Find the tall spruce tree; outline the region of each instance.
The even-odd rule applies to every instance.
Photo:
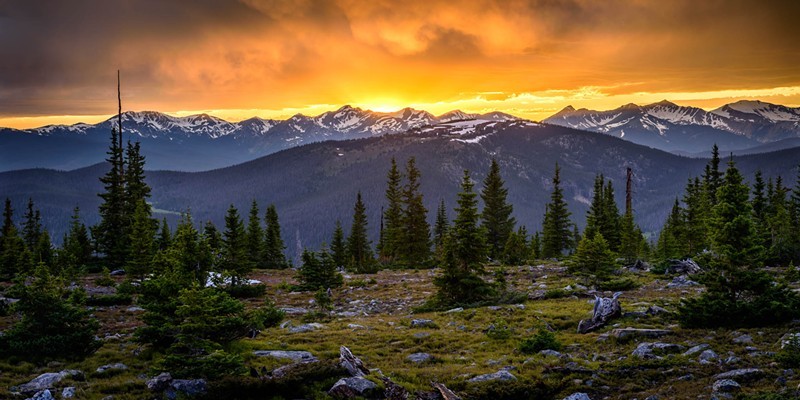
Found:
[[[270,204],[266,210],[265,219],[266,226],[265,231],[265,239],[264,243],[265,253],[263,258],[265,268],[278,269],[288,268],[289,264],[286,259],[284,252],[286,247],[282,238],[278,213],[274,204]]]
[[[163,218],[157,239],[156,238],[156,243],[158,250],[166,250],[170,246],[171,242],[171,231],[167,222],[166,218]]]
[[[353,219],[350,232],[347,243],[348,265],[349,270],[359,273],[365,273],[374,272],[374,261],[370,242],[368,238],[366,210],[362,200],[361,192],[359,191],[357,195],[357,199],[354,206]]]
[[[717,202],[717,191],[722,183],[722,174],[720,170],[720,160],[718,147],[715,143],[712,148],[712,157],[706,167],[703,177],[704,186],[705,186],[709,203],[711,207],[715,206]]]
[[[515,218],[510,215],[513,213],[513,205],[507,202],[508,191],[500,174],[499,166],[495,159],[492,159],[489,172],[483,182],[483,188],[481,192],[481,196],[484,206],[481,216],[481,224],[486,229],[489,257],[495,260],[499,259],[503,256],[505,244],[514,229],[516,223]]]
[[[73,214],[71,218],[69,231],[65,235],[63,241],[62,250],[59,256],[60,262],[62,268],[76,270],[84,266],[90,261],[92,254],[92,247],[87,228],[81,221],[80,214],[80,209],[76,206],[73,211]]]
[[[231,277],[231,284],[234,286],[240,285],[244,280],[247,273],[251,271],[252,265],[248,254],[246,233],[243,221],[239,216],[238,211],[231,203],[225,217],[225,229],[223,233],[223,242],[221,256],[220,265]]]
[[[212,260],[216,260],[219,257],[222,246],[222,235],[216,227],[211,220],[207,220],[203,228],[203,236],[208,246],[211,253]]]
[[[300,283],[300,287],[304,290],[311,291],[322,289],[336,288],[343,284],[343,277],[337,270],[337,268],[328,250],[324,246],[319,254],[305,249],[301,255],[302,264],[297,272],[297,278]]]
[[[130,252],[126,264],[126,272],[136,278],[142,278],[151,272],[150,269],[155,252],[156,246],[154,238],[157,224],[154,220],[150,218],[149,207],[141,198],[133,216],[133,222],[130,232]]]
[[[542,258],[541,253],[541,238],[540,234],[537,230],[531,237],[529,248],[529,255],[530,259],[534,260]]]
[[[686,255],[692,256],[708,248],[710,244],[708,236],[708,227],[710,215],[710,206],[707,193],[699,178],[696,177],[688,180],[683,200],[686,209],[682,209],[683,215],[683,229],[680,233],[681,237],[676,239],[683,241]]]
[[[435,253],[438,259],[442,257],[444,250],[444,245],[449,228],[449,223],[444,199],[441,199],[437,211],[433,234]]]
[[[769,262],[776,264],[785,264],[789,262],[792,253],[791,242],[791,233],[792,229],[790,222],[789,203],[787,199],[788,195],[788,189],[783,184],[782,179],[779,175],[776,179],[775,188],[769,198],[765,212],[766,232],[764,232],[766,239],[763,244],[765,245],[767,251],[766,255]],[[756,233],[761,232],[756,226]]]
[[[660,233],[659,238],[656,244],[656,257],[660,260],[666,260],[680,258],[685,255],[684,248],[681,243],[681,238],[683,237],[684,227],[681,207],[677,198],[676,198],[670,213]]]
[[[39,242],[42,231],[41,216],[40,211],[36,209],[32,198],[29,198],[27,205],[26,211],[23,217],[24,219],[22,231],[22,237],[28,250],[33,253]]]
[[[402,194],[403,211],[402,216],[402,239],[397,248],[400,252],[399,256],[402,264],[409,267],[418,267],[430,258],[430,230],[427,220],[427,211],[423,202],[423,196],[420,190],[420,171],[416,168],[415,158],[411,157],[407,162],[406,169],[406,184],[403,189]]]
[[[19,271],[28,269],[30,259],[25,253],[25,244],[18,232],[13,220],[13,209],[10,199],[6,198],[4,207],[2,232],[0,232],[0,277],[4,280],[12,279]]]
[[[263,268],[265,263],[263,259],[265,251],[264,231],[261,226],[261,219],[259,213],[258,203],[253,199],[249,214],[246,236],[248,257],[251,264],[256,268]]]
[[[403,227],[403,198],[402,177],[394,158],[392,158],[390,170],[387,175],[387,188],[385,194],[387,205],[382,215],[383,231],[382,229],[383,236],[380,243],[379,255],[382,262],[393,263],[399,254],[399,247],[402,243]]]
[[[573,234],[572,229],[573,225],[569,218],[571,214],[564,199],[563,191],[560,185],[560,169],[557,163],[555,167],[555,172],[552,180],[553,188],[550,201],[547,205],[544,217],[542,236],[542,257],[547,258],[557,258],[562,256],[564,251],[573,247]]]
[[[138,141],[134,143],[128,141],[125,156],[125,165],[124,174],[126,214],[132,220],[134,214],[139,206],[140,202],[144,201],[147,206],[145,210],[149,218],[151,214],[150,206],[146,202],[151,195],[151,189],[145,181],[144,167],[145,165],[145,158],[140,152],[140,144]]]
[[[749,201],[749,190],[734,162],[730,160],[721,185],[717,192],[717,204],[713,207],[712,232],[713,249],[720,258],[722,264],[731,267],[749,266],[758,267],[763,260],[763,248],[758,241],[752,219],[752,210]]]
[[[347,244],[345,240],[344,233],[341,222],[337,219],[331,242],[331,256],[337,268],[344,267],[347,265]]]
[[[103,199],[99,207],[100,223],[93,230],[93,236],[97,239],[97,249],[105,255],[104,262],[109,268],[118,268],[124,265],[128,252],[128,230],[130,222],[127,212],[123,151],[121,138],[122,134],[115,129],[112,129],[111,140],[106,161],[110,164],[110,169],[100,180],[104,187],[104,191],[98,195]]]
[[[479,224],[479,216],[477,208],[477,195],[473,190],[473,183],[467,170],[465,169],[461,185],[461,191],[458,195],[458,206],[455,210],[456,217],[448,235],[445,246],[445,257],[442,275],[436,278],[434,282],[438,289],[437,299],[440,304],[447,306],[458,304],[467,304],[487,299],[493,294],[492,288],[480,276],[484,271],[483,265],[487,257],[487,247],[485,243],[485,231]]]

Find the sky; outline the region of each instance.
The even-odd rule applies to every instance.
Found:
[[[392,111],[408,106],[440,114],[457,108],[469,112],[501,111],[538,121],[569,105],[604,110],[630,103],[647,104],[663,100],[710,109],[741,99],[754,99],[796,107],[800,105],[800,22],[800,1],[742,0],[473,0],[328,0],[82,0],[60,1],[0,0],[0,126],[24,128],[56,123],[96,122],[116,113],[116,73],[121,70],[123,109],[136,111],[153,110],[180,116],[205,112],[233,121],[251,117],[286,118],[297,113],[315,115],[347,104],[377,111]]]

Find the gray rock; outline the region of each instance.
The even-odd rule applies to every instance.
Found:
[[[652,315],[670,314],[671,313],[667,310],[661,307],[655,305],[651,305],[646,311],[647,314]]]
[[[699,285],[700,284],[689,279],[686,275],[682,275],[674,278],[667,286],[667,288],[682,288]]]
[[[101,366],[96,369],[96,373],[101,374],[107,373],[110,372],[123,370],[127,370],[128,368],[125,364],[121,363],[112,363],[114,364],[109,364]]]
[[[166,396],[169,400],[174,400],[180,398],[193,397],[200,396],[206,393],[207,389],[207,382],[203,379],[175,379],[170,384],[168,388],[165,392]]]
[[[545,356],[550,356],[560,358],[563,356],[562,353],[559,352],[554,350],[547,349],[539,351],[539,354]]]
[[[141,307],[135,306],[131,306],[133,307],[128,307],[126,310],[129,312],[141,312],[145,310]]]
[[[738,382],[730,379],[721,379],[714,382],[712,389],[714,393],[731,393],[740,391],[741,387]]]
[[[752,336],[746,334],[740,336],[733,339],[733,343],[738,344],[749,344],[753,342]]]
[[[725,364],[735,364],[741,361],[742,360],[738,357],[734,356],[727,357],[724,361]]]
[[[58,383],[65,378],[70,377],[78,379],[83,379],[83,372],[78,370],[64,370],[59,372],[47,373],[42,374],[27,383],[14,387],[10,388],[12,392],[17,392],[28,395],[31,395],[44,390],[53,388]]]
[[[305,308],[297,307],[284,307],[280,309],[286,314],[289,315],[298,315],[307,314],[308,312],[309,311]]]
[[[352,323],[347,325],[348,328],[351,329],[355,330],[366,329],[365,326],[357,324],[352,324]]]
[[[270,357],[280,359],[289,359],[295,362],[310,362],[317,361],[317,358],[311,353],[307,351],[295,351],[273,350],[269,350],[263,351],[254,351],[253,354],[260,357]]]
[[[494,381],[498,380],[503,381],[514,381],[518,379],[509,372],[505,370],[501,370],[494,373],[475,376],[467,381],[473,383],[477,382]]]
[[[649,359],[658,358],[658,355],[676,353],[683,350],[683,346],[667,343],[653,343],[645,342],[639,344],[636,349],[632,352],[632,356]]]
[[[744,368],[730,371],[716,375],[714,378],[719,380],[724,379],[731,379],[745,381],[753,380],[759,378],[764,374],[762,370],[755,368]]]
[[[659,397],[655,395],[651,395],[644,399],[647,400],[659,400]]]
[[[429,319],[412,319],[410,326],[413,328],[435,328],[437,327],[435,323],[431,320]]]
[[[585,393],[574,393],[564,398],[563,400],[591,400],[591,398]]]
[[[706,344],[701,344],[691,347],[690,349],[683,353],[683,355],[688,357],[692,355],[710,348],[710,345]]]
[[[430,333],[426,332],[417,332],[412,335],[415,339],[424,339],[430,336]]]
[[[670,260],[665,272],[668,274],[694,274],[702,272],[702,268],[695,262],[692,259],[688,258],[683,260]]]
[[[289,327],[289,333],[304,333],[314,331],[318,329],[325,327],[321,324],[317,323],[310,323],[308,324],[304,324],[294,327]]]
[[[800,344],[800,333],[786,333],[780,340],[781,345],[781,349],[783,349],[794,341],[796,341]]]
[[[419,353],[414,353],[409,355],[406,359],[411,362],[418,364],[425,363],[429,362],[433,360],[433,358],[430,354],[421,352]]]
[[[701,364],[704,364],[715,363],[719,360],[719,356],[712,350],[708,349],[708,350],[703,351],[698,358]]]
[[[122,276],[126,274],[126,271],[123,269],[118,269],[110,272],[110,275],[113,276]]]
[[[455,308],[448,310],[443,313],[447,314],[456,313],[464,311],[463,307],[459,307]]]
[[[346,398],[364,397],[377,389],[377,385],[368,379],[361,377],[350,377],[341,379],[334,384],[332,388],[327,393],[333,397]]]
[[[671,334],[672,332],[671,330],[659,329],[648,329],[626,328],[619,328],[611,330],[611,336],[618,339],[623,339],[640,337],[645,338],[657,338]]]
[[[64,399],[72,398],[75,397],[76,392],[76,388],[74,387],[66,387],[62,390],[61,397]]]
[[[55,399],[50,391],[50,390],[45,389],[36,393],[34,396],[26,400],[55,400]]]
[[[172,381],[172,377],[168,372],[164,372],[146,381],[146,386],[150,391],[159,392],[164,391],[169,385]]]

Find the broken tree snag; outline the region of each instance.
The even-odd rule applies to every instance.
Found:
[[[431,382],[431,384],[440,394],[444,400],[460,400],[462,399],[449,389],[443,384],[436,382]]]
[[[621,294],[621,292],[615,292],[612,298],[602,298],[595,295],[595,301],[592,318],[589,320],[580,320],[578,327],[578,333],[586,333],[597,329],[607,324],[607,322],[614,318],[619,317],[622,313],[621,307],[618,298]]]
[[[345,346],[340,346],[340,364],[354,377],[362,377],[370,373],[368,369],[364,366],[362,361],[358,358],[354,356],[350,350]]]

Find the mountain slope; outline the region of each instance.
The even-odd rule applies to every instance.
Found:
[[[471,170],[479,191],[492,157],[497,159],[509,191],[509,199],[515,206],[514,216],[532,232],[539,228],[551,187],[550,181],[556,161],[561,166],[565,192],[576,223],[583,225],[595,174],[602,173],[615,183],[618,204],[623,204],[625,167],[634,169],[634,206],[638,221],[647,232],[659,229],[676,196],[680,196],[687,179],[701,173],[706,160],[685,158],[610,137],[566,128],[523,122],[493,122],[455,121],[450,123],[413,129],[406,133],[364,139],[310,144],[286,150],[236,166],[198,173],[149,171],[146,178],[153,188],[152,201],[159,217],[168,217],[173,227],[179,212],[190,208],[196,222],[211,220],[221,227],[225,210],[230,203],[245,211],[254,198],[263,208],[273,202],[279,211],[289,254],[293,256],[304,246],[315,247],[329,239],[338,218],[348,231],[356,192],[361,191],[367,208],[370,234],[377,240],[381,207],[384,203],[385,177],[392,156],[402,165],[408,157],[415,157],[422,174],[422,188],[430,219],[440,199],[445,199],[451,218],[463,169]],[[98,179],[108,167],[99,165],[73,171],[28,170],[0,173],[0,192],[11,198],[19,210],[30,195],[42,209],[46,224],[58,238],[66,225],[71,208],[80,204],[88,223],[96,222]],[[739,157],[738,164],[748,177],[759,167],[768,176],[780,175],[792,182],[795,175],[793,168],[800,156],[800,148],[772,153]]]
[[[642,106],[630,104],[608,111],[576,110],[569,106],[545,120],[545,123],[602,133],[618,137],[643,145],[673,152],[695,153],[716,143],[722,151],[742,150],[785,139],[800,138],[800,109],[781,106],[755,101],[741,101],[726,105],[709,113],[699,108],[679,106],[666,100],[658,103]]]
[[[284,121],[253,118],[233,123],[205,114],[182,117],[175,117],[152,111],[122,113],[124,139],[142,141],[143,153],[147,159],[149,168],[188,171],[208,170],[237,164],[285,149],[308,143],[330,140],[342,140],[378,136],[406,131],[413,128],[466,118],[478,120],[512,120],[517,118],[503,113],[470,114],[454,111],[437,118],[428,112],[408,108],[392,113],[381,113],[345,106],[337,110],[310,117],[298,114]],[[117,126],[116,117],[97,124],[55,125],[26,130],[0,129],[0,171],[30,168],[74,169],[100,162],[104,159],[111,130]]]

